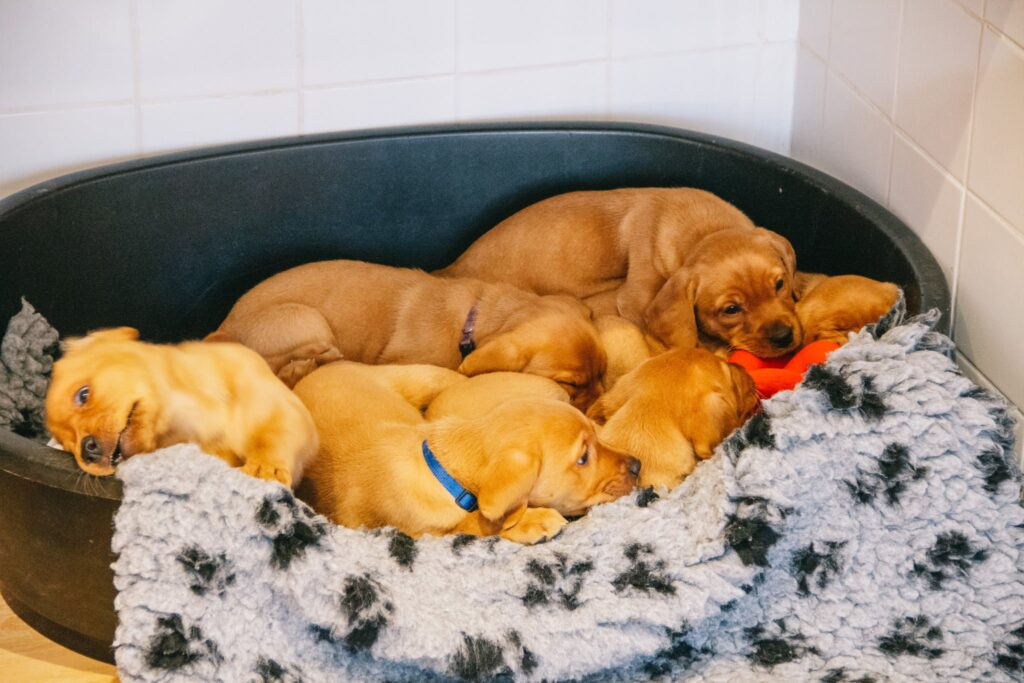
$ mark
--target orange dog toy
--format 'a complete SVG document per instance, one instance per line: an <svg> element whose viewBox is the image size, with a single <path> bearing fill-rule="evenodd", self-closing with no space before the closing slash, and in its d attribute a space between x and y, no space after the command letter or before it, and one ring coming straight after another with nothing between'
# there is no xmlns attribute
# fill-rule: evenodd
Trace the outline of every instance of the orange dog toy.
<svg viewBox="0 0 1024 683"><path fill-rule="evenodd" d="M841 346L837 342L821 340L809 344L793 355L779 358L763 359L745 350L735 351L728 357L728 361L740 365L749 373L754 381L759 398L766 399L781 391L792 389L801 381L809 366L824 363L828 354Z"/></svg>

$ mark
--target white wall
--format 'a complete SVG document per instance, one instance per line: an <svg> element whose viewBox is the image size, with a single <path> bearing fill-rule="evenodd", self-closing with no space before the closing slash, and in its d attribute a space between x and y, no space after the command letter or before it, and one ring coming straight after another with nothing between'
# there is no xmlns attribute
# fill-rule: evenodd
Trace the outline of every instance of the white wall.
<svg viewBox="0 0 1024 683"><path fill-rule="evenodd" d="M1024 363L1013 355L1024 326L1024 102L1024 0L0 0L0 197L47 178L91 165L214 143L343 129L437 122L540 118L623 119L662 123L716 133L787 153L839 176L891 208L920 234L943 266L955 296L955 333L965 368L1024 406Z"/></svg>
<svg viewBox="0 0 1024 683"><path fill-rule="evenodd" d="M1024 332L1024 0L802 0L791 148L792 155L849 182L891 209L918 233L941 263L954 295L954 335L964 369L981 383L994 386L1019 406L1024 406L1024 361L1017 355Z"/></svg>
<svg viewBox="0 0 1024 683"><path fill-rule="evenodd" d="M790 130L798 0L352 0L0 0L0 196L61 173L103 162L221 142L335 130L435 122L538 118L626 119L670 124L721 134L786 153Z"/></svg>

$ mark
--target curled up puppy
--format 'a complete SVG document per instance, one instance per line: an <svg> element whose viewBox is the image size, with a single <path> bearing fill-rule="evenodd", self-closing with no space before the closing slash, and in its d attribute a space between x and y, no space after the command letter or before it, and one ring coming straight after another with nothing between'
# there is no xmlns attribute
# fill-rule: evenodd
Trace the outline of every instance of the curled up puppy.
<svg viewBox="0 0 1024 683"><path fill-rule="evenodd" d="M539 375L558 382L570 395L575 406L584 409L602 392L606 358L587 306L567 296L539 296L506 284L492 284L468 278L440 278L415 269L393 267L348 260L335 260L305 264L278 274L262 282L241 297L218 328L206 339L237 341L257 351L289 387L318 367L342 358L368 364L428 364L457 370L469 377L499 370Z"/></svg>
<svg viewBox="0 0 1024 683"><path fill-rule="evenodd" d="M624 376L588 410L588 416L598 424L600 438L611 446L631 453L641 461L639 486L676 487L695 467L698 460L710 458L716 446L753 413L758 402L753 380L741 367L724 361L704 349L673 349L649 359Z"/></svg>
<svg viewBox="0 0 1024 683"><path fill-rule="evenodd" d="M706 338L731 349L744 349L763 357L780 357L801 347L801 330L795 315L793 292L796 258L792 245L781 234L756 226L739 209L711 193L694 188L625 188L615 190L575 192L554 196L520 210L480 237L453 264L438 272L446 277L472 277L509 283L539 294L569 294L584 300L597 315L615 314L641 327L668 347L693 348Z"/></svg>
<svg viewBox="0 0 1024 683"><path fill-rule="evenodd" d="M899 296L899 288L894 284L856 275L823 276L807 275L808 286L796 306L797 313L804 331L806 343L825 340L843 344L849 340L850 333L858 331L867 325L876 322L892 308Z"/></svg>
<svg viewBox="0 0 1024 683"><path fill-rule="evenodd" d="M82 471L99 476L111 475L124 459L179 443L192 442L252 476L290 486L298 482L319 445L315 427L306 407L276 378L259 355L239 344L188 342L172 346L139 342L136 329L125 327L94 332L85 337L67 341L64 356L55 364L45 403L47 427L64 449L71 452Z"/></svg>
<svg viewBox="0 0 1024 683"><path fill-rule="evenodd" d="M567 523L565 515L580 515L592 506L618 498L635 488L639 461L598 441L592 422L566 402L524 389L525 393L474 414L458 396L448 403L454 413L430 422L418 411L423 399L477 383L475 378L457 384L425 365L405 365L399 373L387 367L340 362L321 367L296 384L295 391L309 409L321 435L320 451L298 493L317 510L337 523L353 528L395 527L411 536L452 534L495 535L519 543L534 543L553 536ZM489 393L491 381L478 388Z"/></svg>

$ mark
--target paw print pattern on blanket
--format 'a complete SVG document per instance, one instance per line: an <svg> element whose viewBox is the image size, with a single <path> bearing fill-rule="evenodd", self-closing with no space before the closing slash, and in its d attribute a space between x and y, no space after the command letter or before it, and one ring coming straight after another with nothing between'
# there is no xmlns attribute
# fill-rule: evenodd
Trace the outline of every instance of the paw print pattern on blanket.
<svg viewBox="0 0 1024 683"><path fill-rule="evenodd" d="M545 563L537 559L532 559L527 563L526 570L532 579L522 598L523 604L529 607L540 605L559 605L567 610L575 610L580 606L579 597L586 575L593 570L594 565L590 558L571 562L564 553L555 553L553 562Z"/></svg>
<svg viewBox="0 0 1024 683"><path fill-rule="evenodd" d="M189 587L195 595L203 596L211 591L222 598L227 588L235 583L236 576L231 570L231 564L224 553L212 556L197 545L190 545L182 550L175 559L191 577L191 582Z"/></svg>
<svg viewBox="0 0 1024 683"><path fill-rule="evenodd" d="M358 576L349 576L345 578L339 605L340 612L344 615L346 627L343 634L337 625L333 627L314 624L308 626L316 641L341 646L350 654L368 650L376 643L382 632L388 625L391 619L394 607L384 588L369 574Z"/></svg>
<svg viewBox="0 0 1024 683"><path fill-rule="evenodd" d="M913 617L905 617L894 622L892 631L880 638L878 642L879 649L892 657L904 655L934 659L943 656L944 649L938 646L942 644L942 632L940 628L932 624L927 617L921 615Z"/></svg>
<svg viewBox="0 0 1024 683"><path fill-rule="evenodd" d="M653 545L641 543L632 543L624 548L623 554L631 563L628 568L618 575L612 582L617 592L630 592L653 593L673 595L676 591L674 581L666 572L667 562L663 559L656 559Z"/></svg>
<svg viewBox="0 0 1024 683"><path fill-rule="evenodd" d="M121 466L125 497L117 517L118 644L115 652L123 682L256 680L259 659L278 664L262 677L316 681L585 680L592 683L634 681L813 681L1022 680L1024 664L1024 508L1020 503L1020 474L1012 457L1012 425L1004 404L974 386L950 359L950 340L930 332L934 314L902 324L895 314L833 353L825 364L829 386L800 386L764 402L764 411L736 432L678 488L657 497L641 493L595 508L546 544L523 548L497 538L452 537L405 539L391 531L369 533L332 526L275 486L249 478L184 445ZM217 577L201 596L190 587L202 583L175 557L193 545L205 552L191 562L200 574L237 576L222 592ZM173 670L150 665L151 644L162 639ZM220 571L200 568L222 556L230 566ZM158 623L156 616L180 615L178 622Z"/></svg>
<svg viewBox="0 0 1024 683"><path fill-rule="evenodd" d="M927 550L925 559L919 562L914 562L911 574L925 579L930 590L941 590L946 582L956 577L967 581L971 568L988 558L988 551L972 543L964 533L957 531L949 531L938 535L933 546Z"/></svg>
<svg viewBox="0 0 1024 683"><path fill-rule="evenodd" d="M271 561L274 566L280 569L288 569L292 562L302 557L310 547L318 547L327 530L327 525L323 519L316 519L315 515L307 506L298 504L292 494L282 488L277 494L264 497L256 513L256 520L268 531L267 536L272 545Z"/></svg>

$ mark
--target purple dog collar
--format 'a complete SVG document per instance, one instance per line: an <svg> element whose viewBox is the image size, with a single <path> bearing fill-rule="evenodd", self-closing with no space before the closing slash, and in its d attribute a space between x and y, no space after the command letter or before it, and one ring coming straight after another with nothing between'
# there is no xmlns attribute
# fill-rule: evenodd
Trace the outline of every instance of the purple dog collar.
<svg viewBox="0 0 1024 683"><path fill-rule="evenodd" d="M463 327L459 343L459 350L462 358L464 359L476 349L473 337L478 307L475 303L469 310Z"/></svg>

